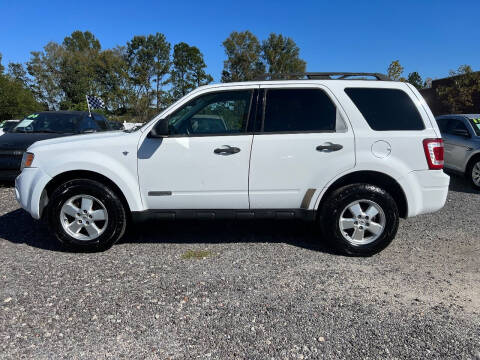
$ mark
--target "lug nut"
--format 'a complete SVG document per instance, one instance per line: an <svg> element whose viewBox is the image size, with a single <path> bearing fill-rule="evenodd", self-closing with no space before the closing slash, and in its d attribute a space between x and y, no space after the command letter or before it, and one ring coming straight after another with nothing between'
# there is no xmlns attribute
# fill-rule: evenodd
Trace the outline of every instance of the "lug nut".
<svg viewBox="0 0 480 360"><path fill-rule="evenodd" d="M86 210L82 210L84 211L82 212L86 214L88 212Z"/></svg>
<svg viewBox="0 0 480 360"><path fill-rule="evenodd" d="M359 229L362 230L363 230L363 226L359 226Z"/></svg>
<svg viewBox="0 0 480 360"><path fill-rule="evenodd" d="M370 226L370 223L367 222L366 225L367 227Z"/></svg>
<svg viewBox="0 0 480 360"><path fill-rule="evenodd" d="M369 217L370 216L365 216L365 220L366 218L368 221Z"/></svg>
<svg viewBox="0 0 480 360"><path fill-rule="evenodd" d="M354 224L357 225L358 225L358 221L355 221Z"/></svg>
<svg viewBox="0 0 480 360"><path fill-rule="evenodd" d="M92 215L89 215L89 218L92 219L93 218Z"/></svg>
<svg viewBox="0 0 480 360"><path fill-rule="evenodd" d="M79 220L78 223L81 224L82 222L82 220Z"/></svg>

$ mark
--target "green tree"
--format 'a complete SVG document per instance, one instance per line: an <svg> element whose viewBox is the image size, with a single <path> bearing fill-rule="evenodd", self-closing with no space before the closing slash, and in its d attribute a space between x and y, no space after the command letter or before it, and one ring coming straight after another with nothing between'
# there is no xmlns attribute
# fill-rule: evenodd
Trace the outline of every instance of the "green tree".
<svg viewBox="0 0 480 360"><path fill-rule="evenodd" d="M76 30L69 36L65 37L63 41L63 45L66 51L75 52L82 52L90 50L93 50L97 52L100 51L101 47L99 40L89 31L81 32L83 31Z"/></svg>
<svg viewBox="0 0 480 360"><path fill-rule="evenodd" d="M436 90L439 97L448 110L448 111L452 113L475 112L474 103L474 98L480 96L480 72L474 72L470 65L462 65L456 70L451 70L449 74L450 76L449 82L445 85L439 86Z"/></svg>
<svg viewBox="0 0 480 360"><path fill-rule="evenodd" d="M410 73L409 73L407 78L407 82L413 85L418 89L422 89L423 87L423 81L421 77L418 72L412 72Z"/></svg>
<svg viewBox="0 0 480 360"><path fill-rule="evenodd" d="M132 40L127 43L126 54L129 69L130 79L135 89L136 97L141 100L137 105L137 110L141 107L144 114L150 105L154 97L157 109L161 106L162 97L164 93L162 88L166 83L165 77L170 71L170 45L163 34L158 33L154 35L142 36L135 36ZM155 84L155 91L152 87L152 83Z"/></svg>
<svg viewBox="0 0 480 360"><path fill-rule="evenodd" d="M232 32L229 36L223 43L227 57L227 60L224 61L224 68L222 74L222 82L246 81L255 79L257 77L265 73L265 66L262 60L262 48L259 41L256 36L249 31L242 32Z"/></svg>
<svg viewBox="0 0 480 360"><path fill-rule="evenodd" d="M8 66L8 73L10 77L18 81L26 87L28 87L29 81L26 70L23 64L21 63L9 63Z"/></svg>
<svg viewBox="0 0 480 360"><path fill-rule="evenodd" d="M0 120L10 119L23 117L27 113L42 109L42 106L36 102L32 92L27 88L18 80L4 74L0 74Z"/></svg>
<svg viewBox="0 0 480 360"><path fill-rule="evenodd" d="M133 98L133 89L129 80L128 69L125 53L125 47L117 47L117 48L105 50L100 53L97 60L95 68L95 75L97 86L97 93L105 102L107 109L117 113L123 113L128 109Z"/></svg>
<svg viewBox="0 0 480 360"><path fill-rule="evenodd" d="M2 55L0 52L0 75L3 74L4 70L4 66L2 64Z"/></svg>
<svg viewBox="0 0 480 360"><path fill-rule="evenodd" d="M32 58L27 63L27 70L32 79L31 88L37 100L38 101L46 105L49 109L54 110L58 109L60 101L63 99L63 93L60 84L62 73L61 65L62 65L64 49L58 44L54 42L49 42L43 49L43 51L31 51Z"/></svg>
<svg viewBox="0 0 480 360"><path fill-rule="evenodd" d="M203 55L197 47L181 42L181 43L175 45L173 53L173 66L171 70L171 81L172 87L171 91L173 99L177 99L185 95L190 91L199 86L205 85L213 81L213 77L205 72L206 66L203 57Z"/></svg>
<svg viewBox="0 0 480 360"><path fill-rule="evenodd" d="M88 31L83 32L79 31L75 31L69 36L65 37L62 45L63 51L61 63L61 76L60 85L62 90L66 97L61 103L60 107L64 109L83 109L86 105L85 95L93 93L96 93L97 87L95 81L95 65L101 49L100 43L93 34Z"/></svg>
<svg viewBox="0 0 480 360"><path fill-rule="evenodd" d="M306 62L299 58L300 49L292 39L288 37L284 37L283 35L271 33L267 39L262 42L262 48L263 54L262 56L268 68L268 73L274 77L278 74L297 73L301 73L305 72L306 66Z"/></svg>
<svg viewBox="0 0 480 360"><path fill-rule="evenodd" d="M402 76L402 75L404 71L404 67L400 64L399 60L396 60L392 61L387 70L387 74L390 79L396 81L400 81L405 80Z"/></svg>
<svg viewBox="0 0 480 360"><path fill-rule="evenodd" d="M151 48L153 55L153 81L155 85L155 104L157 109L161 109L164 95L163 87L169 81L164 78L169 74L171 65L170 54L171 46L169 42L167 42L165 35L158 33L154 35L149 35L147 39L147 45Z"/></svg>

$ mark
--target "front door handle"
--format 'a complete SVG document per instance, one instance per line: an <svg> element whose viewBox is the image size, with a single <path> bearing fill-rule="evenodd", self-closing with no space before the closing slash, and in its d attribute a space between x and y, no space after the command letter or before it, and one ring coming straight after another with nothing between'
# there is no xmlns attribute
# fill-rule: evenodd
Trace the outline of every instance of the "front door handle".
<svg viewBox="0 0 480 360"><path fill-rule="evenodd" d="M339 144L335 144L330 142L327 142L322 145L317 146L316 149L318 151L330 152L334 151L338 151L344 148L343 147L343 146Z"/></svg>
<svg viewBox="0 0 480 360"><path fill-rule="evenodd" d="M237 147L232 147L228 145L224 145L220 148L216 148L214 151L215 154L220 155L231 155L240 152L240 149Z"/></svg>

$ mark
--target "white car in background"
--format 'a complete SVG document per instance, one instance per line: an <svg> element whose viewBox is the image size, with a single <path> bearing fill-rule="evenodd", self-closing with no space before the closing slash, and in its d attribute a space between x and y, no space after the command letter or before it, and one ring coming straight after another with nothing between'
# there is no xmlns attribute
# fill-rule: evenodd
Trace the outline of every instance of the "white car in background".
<svg viewBox="0 0 480 360"><path fill-rule="evenodd" d="M444 153L443 142L435 118L417 90L408 83L387 81L380 74L324 73L306 73L306 80L259 81L210 85L198 88L175 103L147 124L132 131L103 133L45 140L33 144L24 155L21 174L16 180L16 200L36 219L46 217L52 232L61 243L73 249L106 249L124 235L128 220L197 218L206 219L298 218L316 222L324 238L346 254L365 256L380 251L392 241L398 229L399 219L436 211L444 206L448 192L449 178L442 170ZM357 75L370 76L376 80L347 79Z"/></svg>
<svg viewBox="0 0 480 360"><path fill-rule="evenodd" d="M124 121L123 124L123 129L126 130L130 130L137 127L140 127L144 124L142 123L132 123Z"/></svg>

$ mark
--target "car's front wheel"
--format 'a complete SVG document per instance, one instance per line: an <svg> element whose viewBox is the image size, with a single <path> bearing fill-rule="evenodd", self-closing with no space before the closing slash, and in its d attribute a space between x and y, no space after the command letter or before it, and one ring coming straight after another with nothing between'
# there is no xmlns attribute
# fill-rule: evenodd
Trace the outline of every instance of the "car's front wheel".
<svg viewBox="0 0 480 360"><path fill-rule="evenodd" d="M470 165L468 171L468 175L472 186L478 190L480 190L480 158L476 158Z"/></svg>
<svg viewBox="0 0 480 360"><path fill-rule="evenodd" d="M125 231L127 222L125 209L121 200L116 193L107 186L97 181L88 179L76 179L65 182L52 193L48 208L48 221L51 229L60 243L72 250L95 250L99 251L107 249L122 237Z"/></svg>
<svg viewBox="0 0 480 360"><path fill-rule="evenodd" d="M352 184L335 190L326 200L321 210L319 219L324 235L337 249L346 254L361 256L371 255L383 249L392 241L396 234L399 222L399 212L395 202L388 192L376 186L368 184Z"/></svg>

